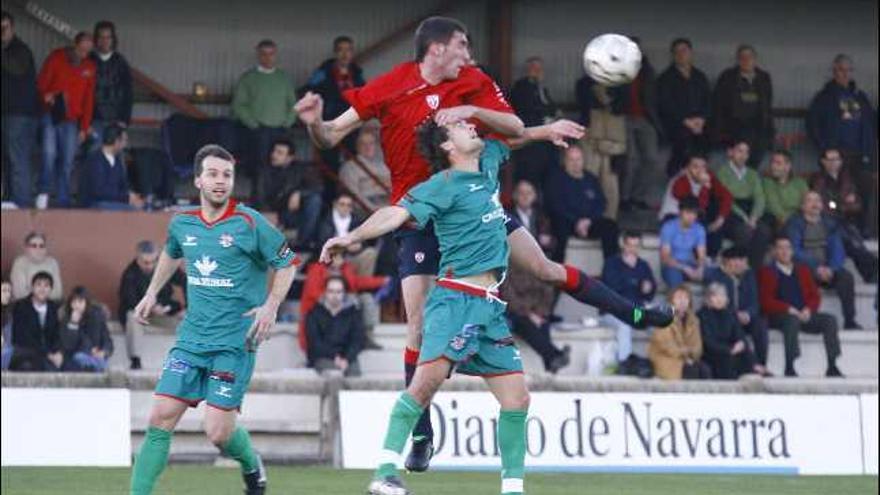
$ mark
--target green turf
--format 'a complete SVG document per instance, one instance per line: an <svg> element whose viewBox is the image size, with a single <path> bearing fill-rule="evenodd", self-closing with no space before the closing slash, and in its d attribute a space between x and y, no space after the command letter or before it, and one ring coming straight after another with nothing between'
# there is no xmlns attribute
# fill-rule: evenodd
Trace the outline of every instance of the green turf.
<svg viewBox="0 0 880 495"><path fill-rule="evenodd" d="M531 495L688 495L865 495L878 493L878 478L863 476L833 477L802 477L739 475L696 475L588 474L529 474L526 480L527 493ZM68 468L2 468L2 495L40 495L127 494L129 469ZM269 467L270 494L312 495L363 494L370 472L337 470L321 467ZM236 469L186 465L168 467L155 493L159 495L230 495L242 493L240 475ZM405 480L416 495L494 495L500 493L498 475L491 473L434 472L422 475L408 475Z"/></svg>

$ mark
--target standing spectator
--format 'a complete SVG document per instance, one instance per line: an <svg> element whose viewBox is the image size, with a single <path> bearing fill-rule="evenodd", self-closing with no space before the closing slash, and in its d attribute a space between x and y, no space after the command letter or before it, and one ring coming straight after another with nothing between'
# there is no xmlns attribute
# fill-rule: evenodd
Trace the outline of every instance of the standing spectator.
<svg viewBox="0 0 880 495"><path fill-rule="evenodd" d="M602 273L602 281L610 288L628 300L640 307L651 304L656 292L656 282L650 267L646 261L639 256L639 251L641 247L641 235L635 232L629 231L622 234L621 239L622 252L618 255L611 258L604 263ZM602 319L605 324L615 329L617 344L617 359L620 364L628 359L632 352L632 327L610 314L605 314Z"/></svg>
<svg viewBox="0 0 880 495"><path fill-rule="evenodd" d="M270 159L270 166L264 175L264 203L278 213L280 223L285 230L296 229L296 245L298 252L312 249L322 205L321 192L322 184L315 167L308 163L296 161L296 150L293 142L286 138L280 138L273 143Z"/></svg>
<svg viewBox="0 0 880 495"><path fill-rule="evenodd" d="M799 210L804 196L809 189L807 183L804 179L793 174L792 169L791 154L785 150L775 150L771 157L770 168L770 177L765 177L762 183L764 191L767 211L771 214L775 222L774 228L779 229L783 227L791 215Z"/></svg>
<svg viewBox="0 0 880 495"><path fill-rule="evenodd" d="M555 299L555 290L550 286L543 283L515 266L511 264L502 291L503 296L508 303L507 314L513 332L528 343L541 357L545 371L554 374L570 363L570 346L558 347L553 343L550 334L550 329L553 306Z"/></svg>
<svg viewBox="0 0 880 495"><path fill-rule="evenodd" d="M112 123L103 129L101 134L102 146L87 157L79 178L79 200L82 207L109 210L131 210L143 208L143 202L140 197L130 190L126 168L122 154L128 143L127 131L118 124Z"/></svg>
<svg viewBox="0 0 880 495"><path fill-rule="evenodd" d="M844 266L846 253L839 223L831 217L823 213L823 203L818 193L810 190L804 197L801 212L790 217L785 230L793 248L795 261L809 267L816 282L822 287L835 289L839 298L844 319L844 328L858 330L863 328L856 322L855 303L855 278ZM863 269L863 275L876 279L877 259L864 248L854 259L858 266Z"/></svg>
<svg viewBox="0 0 880 495"><path fill-rule="evenodd" d="M12 284L8 281L4 279L0 285L0 351L2 351L2 355L0 355L0 369L4 370L8 369L13 352L12 339L12 308L13 304L12 295Z"/></svg>
<svg viewBox="0 0 880 495"><path fill-rule="evenodd" d="M40 272L45 272L51 275L53 282L49 298L55 301L60 301L63 297L60 269L58 261L48 254L46 235L38 232L31 232L24 239L24 253L14 259L10 273L10 278L12 285L13 298L17 300L27 297L31 293L33 276Z"/></svg>
<svg viewBox="0 0 880 495"><path fill-rule="evenodd" d="M675 317L673 322L669 327L655 329L651 334L648 347L648 355L656 377L667 380L692 379L705 379L710 377L709 369L700 359L703 353L703 347L700 331L700 322L698 317L694 314L692 306L692 296L690 290L684 286L678 286L670 291L668 299L675 311Z"/></svg>
<svg viewBox="0 0 880 495"><path fill-rule="evenodd" d="M698 282L702 280L706 263L706 232L704 227L697 222L698 210L699 206L695 198L689 197L681 201L679 207L679 214L677 218L671 218L662 225L660 232L660 249L661 275L668 288L674 288L686 281Z"/></svg>
<svg viewBox="0 0 880 495"><path fill-rule="evenodd" d="M820 301L820 293L807 266L794 261L791 241L787 237L780 236L774 241L773 262L769 265L762 267L758 276L762 311L767 316L770 326L783 331L785 351L785 376L798 376L794 367L794 361L800 356L799 335L802 331L807 333L822 334L824 342L828 365L825 376L838 377L843 376L835 364L841 353L838 331L838 324L833 315L818 312Z"/></svg>
<svg viewBox="0 0 880 495"><path fill-rule="evenodd" d="M849 55L839 54L834 59L832 69L833 77L814 97L808 110L807 125L810 136L818 148L822 150L834 148L842 152L844 164L861 183L863 173L876 170L875 155L877 144L876 113L866 93L858 88L852 78L853 62Z"/></svg>
<svg viewBox="0 0 880 495"><path fill-rule="evenodd" d="M520 223L532 236L538 243L545 253L551 253L557 243L551 232L550 223L543 211L537 203L537 193L534 185L527 181L523 180L517 183L513 193L513 208L507 211L508 217L515 217Z"/></svg>
<svg viewBox="0 0 880 495"><path fill-rule="evenodd" d="M141 369L142 365L140 355L142 339L148 328L134 316L133 310L146 293L160 254L156 245L150 241L140 241L136 247L136 257L126 268L122 274L119 287L119 304L118 317L125 330L126 347L131 369ZM173 284L185 290L186 280L182 271L177 270L168 284L161 288L156 297L157 302L151 313L149 327L150 331L174 334L183 314L183 306L173 298Z"/></svg>
<svg viewBox="0 0 880 495"><path fill-rule="evenodd" d="M339 172L340 181L350 192L357 193L368 211L362 211L363 214L369 214L378 209L389 204L390 182L390 172L385 163L379 147L378 137L375 131L368 129L362 129L357 137L356 148L356 155L342 165Z"/></svg>
<svg viewBox="0 0 880 495"><path fill-rule="evenodd" d="M109 357L113 351L113 346L107 326L106 317L103 310L92 302L89 294L84 287L78 286L73 289L67 300L63 309L59 331L62 351L64 353L65 371L94 371L101 372L106 370Z"/></svg>
<svg viewBox="0 0 880 495"><path fill-rule="evenodd" d="M720 182L732 195L732 214L728 219L727 232L736 245L747 249L750 254L750 262L752 266L762 266L773 235L774 228L772 218L765 215L766 204L762 180L757 171L747 166L750 154L750 145L744 141L736 141L731 143L727 150L729 160L727 166L721 166L717 172L717 177Z"/></svg>
<svg viewBox="0 0 880 495"><path fill-rule="evenodd" d="M729 299L725 285L718 283L711 283L707 288L706 303L697 314L700 321L701 334L703 346L703 359L709 366L714 379L735 379L744 374L753 373L761 374L760 368L755 362L755 358L745 339L745 335L736 318L729 308Z"/></svg>
<svg viewBox="0 0 880 495"><path fill-rule="evenodd" d="M245 72L239 79L235 87L232 100L232 112L236 119L250 131L251 144L250 149L253 183L251 195L255 200L259 199L261 180L268 165L273 143L278 139L284 136L295 121L296 117L293 107L296 97L291 77L283 70L276 66L277 46L273 40L261 40L256 47L258 62L256 67Z"/></svg>
<svg viewBox="0 0 880 495"><path fill-rule="evenodd" d="M768 73L757 66L757 53L752 45L740 45L736 51L737 65L722 72L719 77L715 88L713 114L716 141L723 143L743 140L747 144L751 152L748 157L748 166L756 170L760 167L765 153L773 143L774 131L772 116L773 93L771 77Z"/></svg>
<svg viewBox="0 0 880 495"><path fill-rule="evenodd" d="M38 103L35 62L30 48L16 35L13 16L4 10L0 24L2 28L2 104L2 152L4 175L8 175L8 185L9 197L20 208L32 207L33 197L31 176L33 149L37 141Z"/></svg>
<svg viewBox="0 0 880 495"><path fill-rule="evenodd" d="M722 251L720 265L706 270L704 281L707 285L714 283L723 284L731 300L729 310L743 330L751 337L756 356L759 373L765 376L769 376L766 366L768 349L768 330L766 321L761 314L756 279L753 271L748 268L747 253L744 249L733 246Z"/></svg>
<svg viewBox="0 0 880 495"><path fill-rule="evenodd" d="M553 259L560 262L564 259L569 237L573 235L582 239L600 239L603 253L606 260L619 252L617 223L603 216L606 204L606 199L595 177L584 170L584 157L581 148L577 146L572 146L564 150L563 167L557 167L551 170L545 189L546 206L551 219L557 243Z"/></svg>
<svg viewBox="0 0 880 495"><path fill-rule="evenodd" d="M318 229L318 241L317 246L322 246L331 238L347 235L351 231L359 227L365 219L354 211L354 201L351 195L342 192L334 201L330 212L325 216ZM378 255L378 251L374 245L357 243L349 247L346 253L348 259L355 267L358 274L362 276L370 276L374 275Z"/></svg>
<svg viewBox="0 0 880 495"><path fill-rule="evenodd" d="M308 335L308 347L307 351L309 366L319 373L329 370L340 370L346 376L361 376L361 367L357 359L364 347L364 322L355 300L346 294L345 279L338 275L334 275L327 278L324 288L324 295L306 319L306 331Z"/></svg>
<svg viewBox="0 0 880 495"><path fill-rule="evenodd" d="M49 298L53 285L53 278L48 272L39 272L31 278L31 290L28 296L18 300L13 306L12 323L12 333L13 353L9 369L15 371L60 371L64 363L59 335L58 304Z"/></svg>
<svg viewBox="0 0 880 495"><path fill-rule="evenodd" d="M864 201L860 196L855 183L849 170L843 166L843 159L839 150L832 148L821 151L820 159L820 170L812 174L809 181L810 188L820 194L826 207L826 211L860 233L864 226Z"/></svg>
<svg viewBox="0 0 880 495"><path fill-rule="evenodd" d="M620 110L618 101L623 99L624 95L619 88L611 88L595 83L590 78L589 101L590 109L586 136L582 139L585 169L598 179L606 201L604 216L613 220L617 220L620 200L618 171L621 162L625 161L626 141L627 136L625 119Z"/></svg>
<svg viewBox="0 0 880 495"><path fill-rule="evenodd" d="M81 32L76 35L73 46L59 48L50 53L42 67L37 80L40 97L44 105L44 114L42 118L43 154L43 167L38 185L37 208L43 209L48 206L49 194L54 183L57 204L62 207L70 206L70 180L78 144L83 143L91 131L94 106L94 96L96 81L96 64L88 57L93 47L93 39L91 33Z"/></svg>
<svg viewBox="0 0 880 495"><path fill-rule="evenodd" d="M117 52L118 42L115 24L105 19L96 23L94 29L95 50L90 56L96 67L97 75L95 90L95 103L94 116L92 124L92 137L95 142L92 151L97 150L104 142L103 133L109 124L120 124L126 127L130 124L133 104L133 83L129 65L124 56Z"/></svg>
<svg viewBox="0 0 880 495"><path fill-rule="evenodd" d="M549 123L558 116L558 108L544 83L545 75L543 60L539 57L530 57L525 63L526 75L514 83L511 89L510 98L511 105L526 127L543 125ZM516 165L515 174L515 181L527 180L540 188L549 170L557 163L558 159L557 149L550 143L540 142L527 145L514 152L513 160Z"/></svg>
<svg viewBox="0 0 880 495"><path fill-rule="evenodd" d="M666 138L670 140L672 145L672 152L667 165L667 175L672 178L686 163L686 158L689 154L705 152L708 146L706 123L709 117L711 94L708 80L702 71L693 66L692 42L685 38L678 38L671 43L673 62L658 78L657 87L660 117L662 121Z"/></svg>

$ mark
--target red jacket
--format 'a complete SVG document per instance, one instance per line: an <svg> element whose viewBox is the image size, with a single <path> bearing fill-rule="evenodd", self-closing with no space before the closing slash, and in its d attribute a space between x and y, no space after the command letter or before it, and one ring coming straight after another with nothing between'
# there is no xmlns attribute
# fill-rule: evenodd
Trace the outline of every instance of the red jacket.
<svg viewBox="0 0 880 495"><path fill-rule="evenodd" d="M78 121L80 130L87 130L91 125L94 107L94 95L96 80L96 64L88 57L80 61L79 65L71 65L68 47L53 50L46 59L37 78L37 85L41 102L47 94L55 94L60 93L64 95L67 115L67 119L71 121ZM44 104L44 110L49 111L48 106Z"/></svg>
<svg viewBox="0 0 880 495"><path fill-rule="evenodd" d="M761 268L758 275L761 311L767 316L788 314L788 310L791 306L777 297L779 281L776 268L772 264ZM806 265L796 263L794 268L801 288L803 300L812 313L817 313L821 300L820 293L809 269Z"/></svg>
<svg viewBox="0 0 880 495"><path fill-rule="evenodd" d="M705 212L709 205L711 196L714 196L719 205L719 216L727 218L731 212L733 201L733 197L729 190L723 185L710 170L709 173L711 180L709 188L702 187L697 197L701 210ZM683 173L676 179L672 186L672 195L679 201L689 196L693 196L690 181L687 173Z"/></svg>
<svg viewBox="0 0 880 495"><path fill-rule="evenodd" d="M331 274L331 268L327 265L318 262L311 265L307 271L306 279L304 284L300 302L300 314L298 338L301 349L306 350L307 340L305 328L305 323L307 315L324 294L326 281ZM356 273L354 266L345 261L340 270L340 274L347 283L349 292L355 293L380 289L386 282L387 277L381 276L361 276Z"/></svg>

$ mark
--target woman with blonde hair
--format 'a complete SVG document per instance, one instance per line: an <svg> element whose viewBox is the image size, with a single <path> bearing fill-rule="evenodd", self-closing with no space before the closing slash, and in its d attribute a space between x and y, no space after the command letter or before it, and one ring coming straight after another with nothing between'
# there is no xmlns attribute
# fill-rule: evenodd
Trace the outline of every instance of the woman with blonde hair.
<svg viewBox="0 0 880 495"><path fill-rule="evenodd" d="M648 348L648 356L657 377L670 380L679 379L704 379L710 377L709 368L700 360L703 350L699 319L694 313L692 305L693 298L690 290L684 285L679 285L669 292L668 300L675 310L675 318L669 326L655 329L651 336Z"/></svg>

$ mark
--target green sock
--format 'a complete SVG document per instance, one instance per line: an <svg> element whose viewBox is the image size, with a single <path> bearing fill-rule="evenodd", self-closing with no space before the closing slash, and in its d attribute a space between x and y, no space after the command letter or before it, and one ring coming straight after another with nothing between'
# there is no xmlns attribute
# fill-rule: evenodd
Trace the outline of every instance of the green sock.
<svg viewBox="0 0 880 495"><path fill-rule="evenodd" d="M408 393L403 392L392 409L383 448L382 458L375 474L376 479L397 474L397 463L410 434L423 411L423 407Z"/></svg>
<svg viewBox="0 0 880 495"><path fill-rule="evenodd" d="M147 495L151 494L155 483L166 466L170 446L173 433L151 426L147 429L144 441L136 458L131 481L131 495Z"/></svg>
<svg viewBox="0 0 880 495"><path fill-rule="evenodd" d="M226 443L222 450L224 454L240 463L243 473L251 473L255 471L259 468L257 456L253 449L249 433L242 426L237 426Z"/></svg>
<svg viewBox="0 0 880 495"><path fill-rule="evenodd" d="M521 410L501 410L498 426L498 438L502 463L502 495L519 495L523 493L524 464L526 449L526 425L527 411Z"/></svg>

